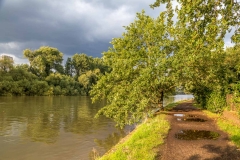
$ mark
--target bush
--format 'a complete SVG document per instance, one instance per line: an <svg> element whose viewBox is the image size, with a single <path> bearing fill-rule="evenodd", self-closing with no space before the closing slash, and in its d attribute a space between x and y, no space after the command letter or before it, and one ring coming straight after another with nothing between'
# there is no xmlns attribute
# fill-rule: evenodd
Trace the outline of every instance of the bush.
<svg viewBox="0 0 240 160"><path fill-rule="evenodd" d="M212 92L207 100L206 106L207 110L208 110L215 113L219 113L223 112L223 110L226 105L225 97L221 95L221 92L215 92L217 91L213 92Z"/></svg>
<svg viewBox="0 0 240 160"><path fill-rule="evenodd" d="M238 112L239 119L240 117L240 99L239 95L236 95L236 93L233 97L234 106L236 107L236 111Z"/></svg>

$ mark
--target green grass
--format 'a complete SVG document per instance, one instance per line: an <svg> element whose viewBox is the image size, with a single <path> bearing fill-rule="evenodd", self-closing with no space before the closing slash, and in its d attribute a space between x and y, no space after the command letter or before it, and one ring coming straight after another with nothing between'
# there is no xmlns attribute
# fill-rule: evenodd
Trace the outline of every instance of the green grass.
<svg viewBox="0 0 240 160"><path fill-rule="evenodd" d="M204 111L208 116L217 120L217 124L220 129L228 133L230 137L230 139L239 149L240 147L240 127L234 124L230 121L226 119L222 118L223 117L219 114L215 114L208 111Z"/></svg>
<svg viewBox="0 0 240 160"><path fill-rule="evenodd" d="M165 106L164 109L166 111L167 111L171 110L179 104L182 102L173 102L175 103L171 103Z"/></svg>
<svg viewBox="0 0 240 160"><path fill-rule="evenodd" d="M164 107L165 112L166 111L170 111L171 110L179 104L190 101L191 100L183 100L181 101L170 103Z"/></svg>
<svg viewBox="0 0 240 160"><path fill-rule="evenodd" d="M110 153L104 155L103 157L99 158L99 160L154 160L157 155L157 151L160 150L156 147L164 143L164 139L166 136L170 127L169 121L165 120L165 115L162 115L162 114L150 119L146 122L139 125L127 139L123 142L118 144L114 147Z"/></svg>

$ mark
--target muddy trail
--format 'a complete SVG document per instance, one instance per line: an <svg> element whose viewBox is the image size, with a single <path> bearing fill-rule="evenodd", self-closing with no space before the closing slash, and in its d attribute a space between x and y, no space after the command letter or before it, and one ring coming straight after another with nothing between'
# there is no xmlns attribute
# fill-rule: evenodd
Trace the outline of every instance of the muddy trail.
<svg viewBox="0 0 240 160"><path fill-rule="evenodd" d="M228 135L217 127L214 120L209 118L200 110L194 107L191 102L186 102L177 106L167 113L167 118L171 124L171 128L165 141L165 145L160 148L161 152L158 159L165 160L240 160L240 149L238 149L231 143L230 143Z"/></svg>

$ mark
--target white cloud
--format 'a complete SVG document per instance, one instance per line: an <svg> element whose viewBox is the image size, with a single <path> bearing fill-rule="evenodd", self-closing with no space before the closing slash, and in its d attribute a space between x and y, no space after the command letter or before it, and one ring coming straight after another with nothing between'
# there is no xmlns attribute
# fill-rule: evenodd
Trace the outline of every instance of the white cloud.
<svg viewBox="0 0 240 160"><path fill-rule="evenodd" d="M24 58L20 58L15 56L15 55L7 53L0 53L0 55L7 55L13 57L14 64L29 64L29 63L28 59Z"/></svg>
<svg viewBox="0 0 240 160"><path fill-rule="evenodd" d="M19 45L17 43L13 42L9 42L5 43L0 43L0 47L6 49L4 50L13 49L19 49Z"/></svg>

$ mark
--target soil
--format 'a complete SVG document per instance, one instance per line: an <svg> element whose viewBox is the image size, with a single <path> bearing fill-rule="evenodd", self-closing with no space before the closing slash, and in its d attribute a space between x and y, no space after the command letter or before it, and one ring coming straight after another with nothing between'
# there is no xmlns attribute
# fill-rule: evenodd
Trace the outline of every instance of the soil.
<svg viewBox="0 0 240 160"><path fill-rule="evenodd" d="M202 111L198 109L193 106L192 102L188 101L177 106L167 113L167 118L171 124L171 128L165 141L165 144L159 149L161 150L157 158L163 160L240 160L240 150L230 142L228 134L220 130L215 124L215 120L207 117ZM210 131L216 132L221 135L216 139L208 139L186 140L182 140L175 137L177 132L178 133L183 130ZM193 117L202 119L207 120L203 122L197 121L185 121L184 119L187 115L191 115L187 117ZM184 114L184 117L178 117L173 115L176 114Z"/></svg>
<svg viewBox="0 0 240 160"><path fill-rule="evenodd" d="M233 122L234 124L239 126L240 128L240 120L238 114L237 116L237 112L233 111L224 111L223 113L223 117Z"/></svg>

